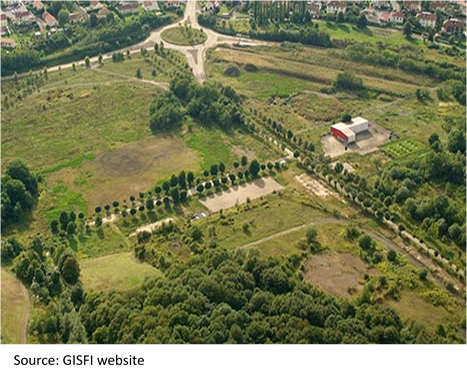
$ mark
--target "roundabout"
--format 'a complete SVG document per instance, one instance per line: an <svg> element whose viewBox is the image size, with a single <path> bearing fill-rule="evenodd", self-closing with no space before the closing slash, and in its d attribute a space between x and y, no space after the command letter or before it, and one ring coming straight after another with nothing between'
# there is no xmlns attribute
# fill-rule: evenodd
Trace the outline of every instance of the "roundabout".
<svg viewBox="0 0 467 378"><path fill-rule="evenodd" d="M189 24L185 23L186 24L179 24L179 26L173 27L166 29L161 33L161 37L164 42L175 45L180 46L193 46L201 44L205 42L208 37L202 29L198 29L194 28Z"/></svg>

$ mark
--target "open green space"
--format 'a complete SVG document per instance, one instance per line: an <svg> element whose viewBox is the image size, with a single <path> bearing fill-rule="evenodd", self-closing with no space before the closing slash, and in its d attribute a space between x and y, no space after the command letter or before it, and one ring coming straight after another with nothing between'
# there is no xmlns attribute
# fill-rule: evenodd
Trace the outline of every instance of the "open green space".
<svg viewBox="0 0 467 378"><path fill-rule="evenodd" d="M137 261L130 253L121 253L94 259L90 259L80 262L82 279L85 290L90 290L103 291L110 290L121 291L128 290L142 283L146 277L152 277L161 274L158 270L147 264Z"/></svg>
<svg viewBox="0 0 467 378"><path fill-rule="evenodd" d="M193 28L189 25L184 24L186 25L182 25L164 30L161 35L162 39L166 42L176 45L181 45L185 46L189 45L192 46L203 43L207 40L207 35L202 30Z"/></svg>
<svg viewBox="0 0 467 378"><path fill-rule="evenodd" d="M411 139L405 139L401 140L398 140L388 144L381 148L395 158L399 158L414 153L421 153L426 147L421 143Z"/></svg>

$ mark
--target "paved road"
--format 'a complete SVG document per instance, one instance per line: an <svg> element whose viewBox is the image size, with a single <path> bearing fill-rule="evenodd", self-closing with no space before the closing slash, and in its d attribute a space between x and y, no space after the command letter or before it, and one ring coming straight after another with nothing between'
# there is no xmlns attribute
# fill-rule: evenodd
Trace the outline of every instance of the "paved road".
<svg viewBox="0 0 467 378"><path fill-rule="evenodd" d="M249 46L267 45L267 42L249 39L223 35L212 30L208 29L203 29L207 36L207 40L203 43L195 46L180 46L171 44L164 41L164 47L178 51L184 54L195 77L200 83L206 80L205 64L205 58L207 50L221 44L230 44L228 45L239 44ZM152 31L147 39L132 46L102 54L103 60L111 59L113 52L125 52L128 50L132 53L139 52L142 47L150 49L154 47L155 43L159 43L162 41L161 34L164 30L175 27L180 23L186 22L196 29L201 29L197 19L197 11L198 1L187 1L183 19L175 24L166 25ZM71 68L73 64L80 65L84 65L84 60L79 60L74 62L48 68L49 72L57 71L60 66L62 69ZM97 62L98 56L90 58L91 63ZM27 72L18 74L18 77L23 77L29 74ZM2 78L4 80L13 78L13 74Z"/></svg>

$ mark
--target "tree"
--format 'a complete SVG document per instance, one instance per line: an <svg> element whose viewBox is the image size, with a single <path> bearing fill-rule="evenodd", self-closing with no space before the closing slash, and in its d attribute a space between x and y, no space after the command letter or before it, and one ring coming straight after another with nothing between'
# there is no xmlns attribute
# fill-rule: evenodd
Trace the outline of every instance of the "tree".
<svg viewBox="0 0 467 378"><path fill-rule="evenodd" d="M194 173L190 171L189 173L188 171L187 177L188 183L190 187L191 187L194 181Z"/></svg>
<svg viewBox="0 0 467 378"><path fill-rule="evenodd" d="M91 28L93 28L97 26L98 24L98 19L96 14L95 13L91 13L90 18L90 24Z"/></svg>
<svg viewBox="0 0 467 378"><path fill-rule="evenodd" d="M99 65L102 65L103 63L103 57L101 53L98 55L98 61Z"/></svg>
<svg viewBox="0 0 467 378"><path fill-rule="evenodd" d="M365 235L360 238L359 243L360 248L361 248L366 251L373 251L375 246L375 244L373 240L370 236L366 235Z"/></svg>
<svg viewBox="0 0 467 378"><path fill-rule="evenodd" d="M222 175L225 171L225 167L226 168L224 163L222 162L220 162L219 165L219 171Z"/></svg>
<svg viewBox="0 0 467 378"><path fill-rule="evenodd" d="M170 186L173 187L177 186L178 184L178 180L177 175L176 177L173 173L170 179Z"/></svg>
<svg viewBox="0 0 467 378"><path fill-rule="evenodd" d="M45 80L48 80L48 71L46 67L44 67L42 71L42 72L44 76Z"/></svg>
<svg viewBox="0 0 467 378"><path fill-rule="evenodd" d="M218 173L218 168L217 164L213 164L212 166L211 164L210 171L211 175L216 176Z"/></svg>
<svg viewBox="0 0 467 378"><path fill-rule="evenodd" d="M256 177L258 174L260 170L260 166L259 162L255 159L250 163L249 170L252 175Z"/></svg>
<svg viewBox="0 0 467 378"><path fill-rule="evenodd" d="M91 66L90 58L87 56L86 55L84 62L85 60L85 66L86 68L90 68Z"/></svg>
<svg viewBox="0 0 467 378"><path fill-rule="evenodd" d="M350 112L347 111L343 113L341 117L341 121L344 122L350 122L352 118L352 116Z"/></svg>
<svg viewBox="0 0 467 378"><path fill-rule="evenodd" d="M136 72L136 76L138 79L142 79L142 73L140 68L137 68Z"/></svg>
<svg viewBox="0 0 467 378"><path fill-rule="evenodd" d="M66 25L70 21L69 12L65 9L62 7L58 13L58 21L60 26L62 27Z"/></svg>
<svg viewBox="0 0 467 378"><path fill-rule="evenodd" d="M406 38L406 39L410 40L412 36L412 26L410 22L408 21L407 20L403 26L403 33Z"/></svg>
<svg viewBox="0 0 467 378"><path fill-rule="evenodd" d="M342 23L345 22L345 17L343 12L339 12L337 16L336 22L337 21L338 23Z"/></svg>
<svg viewBox="0 0 467 378"><path fill-rule="evenodd" d="M463 154L467 153L466 152L466 137L465 132L461 132L460 130L454 130L449 133L448 140L448 149L451 153L455 153L459 151Z"/></svg>
<svg viewBox="0 0 467 378"><path fill-rule="evenodd" d="M335 166L334 169L337 174L340 174L344 169L344 167L342 163L338 162Z"/></svg>
<svg viewBox="0 0 467 378"><path fill-rule="evenodd" d="M51 223L51 227L52 233L57 234L59 231L58 224L59 224L57 220L53 219Z"/></svg>
<svg viewBox="0 0 467 378"><path fill-rule="evenodd" d="M248 162L248 159L244 154L241 158L241 164L242 166L246 166Z"/></svg>
<svg viewBox="0 0 467 378"><path fill-rule="evenodd" d="M69 284L73 285L77 283L79 278L80 270L79 264L75 258L71 256L67 257L62 266L61 271L62 276L65 281Z"/></svg>
<svg viewBox="0 0 467 378"><path fill-rule="evenodd" d="M74 222L70 222L69 224L68 222L67 229L67 233L70 237L71 236L75 233L76 229L76 224Z"/></svg>
<svg viewBox="0 0 467 378"><path fill-rule="evenodd" d="M182 124L183 114L180 103L176 97L170 92L166 92L156 98L150 107L150 126L153 133L160 131L167 131L180 126Z"/></svg>
<svg viewBox="0 0 467 378"><path fill-rule="evenodd" d="M358 19L357 24L358 28L359 28L363 29L367 27L368 22L366 16L363 14L361 14Z"/></svg>

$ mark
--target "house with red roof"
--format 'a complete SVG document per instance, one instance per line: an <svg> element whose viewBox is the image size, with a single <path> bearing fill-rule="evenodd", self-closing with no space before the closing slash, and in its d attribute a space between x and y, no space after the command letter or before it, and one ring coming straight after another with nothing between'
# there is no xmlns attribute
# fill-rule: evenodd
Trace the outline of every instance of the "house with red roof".
<svg viewBox="0 0 467 378"><path fill-rule="evenodd" d="M58 25L58 22L55 17L48 12L46 11L44 11L42 15L42 17L46 23L49 27L54 27Z"/></svg>
<svg viewBox="0 0 467 378"><path fill-rule="evenodd" d="M452 18L451 19L444 21L442 29L444 31L448 34L461 34L464 32L465 28L463 22L458 19Z"/></svg>
<svg viewBox="0 0 467 378"><path fill-rule="evenodd" d="M416 17L419 21L421 25L425 28L429 27L434 28L436 27L436 22L437 18L435 14L428 12L420 12L422 13L418 13Z"/></svg>
<svg viewBox="0 0 467 378"><path fill-rule="evenodd" d="M341 13L345 14L346 10L346 3L343 1L329 1L327 5L327 13L332 14L336 14Z"/></svg>
<svg viewBox="0 0 467 378"><path fill-rule="evenodd" d="M390 22L394 24L403 24L404 22L404 14L401 12L392 12L390 16Z"/></svg>

